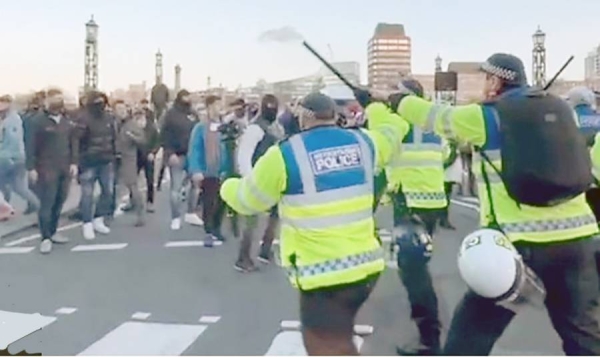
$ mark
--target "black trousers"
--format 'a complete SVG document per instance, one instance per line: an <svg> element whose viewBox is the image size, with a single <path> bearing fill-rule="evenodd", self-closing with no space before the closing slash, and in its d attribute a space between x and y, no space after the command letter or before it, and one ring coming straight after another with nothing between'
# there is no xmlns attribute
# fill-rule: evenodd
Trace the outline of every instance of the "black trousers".
<svg viewBox="0 0 600 357"><path fill-rule="evenodd" d="M413 259L399 254L397 257L398 275L406 290L411 308L411 317L417 326L420 336L420 343L433 354L439 352L440 346L441 323L439 319L438 302L428 264L420 259ZM433 238L442 209L426 209L408 208L404 193L400 190L392 196L394 225L401 225L407 218L408 214L416 214L423 221L426 230Z"/></svg>
<svg viewBox="0 0 600 357"><path fill-rule="evenodd" d="M40 201L40 209L38 213L38 219L42 240L52 238L56 233L63 205L67 198L69 193L71 178L68 171L56 171L40 170L37 185L37 190Z"/></svg>
<svg viewBox="0 0 600 357"><path fill-rule="evenodd" d="M566 355L600 355L600 330L595 310L597 306L599 294L598 277L595 266L593 243L592 239L586 238L574 241L550 244L514 243L524 260L543 282L547 292L545 304L551 319L553 326L563 341L563 349ZM498 306L491 300L479 296L469 291L455 309L444 350L445 355L489 355L495 343L502 334L514 316L513 312Z"/></svg>
<svg viewBox="0 0 600 357"><path fill-rule="evenodd" d="M154 203L154 165L155 167L154 161L149 161L147 157L138 156L137 165L138 175L141 170L144 170L145 180L146 178L147 189L146 194L148 203Z"/></svg>
<svg viewBox="0 0 600 357"><path fill-rule="evenodd" d="M444 188L448 204L447 205L442 214L440 218L442 221L447 222L449 221L449 212L450 202L452 191L452 189L455 183L453 182L444 182Z"/></svg>

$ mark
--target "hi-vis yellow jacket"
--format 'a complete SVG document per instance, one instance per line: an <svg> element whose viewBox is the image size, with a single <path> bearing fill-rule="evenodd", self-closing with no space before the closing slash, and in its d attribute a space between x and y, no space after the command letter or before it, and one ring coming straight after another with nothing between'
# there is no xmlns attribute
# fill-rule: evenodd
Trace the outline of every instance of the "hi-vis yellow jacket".
<svg viewBox="0 0 600 357"><path fill-rule="evenodd" d="M593 175L596 180L596 181L600 181L600 132L595 135L594 143L591 149L592 171Z"/></svg>
<svg viewBox="0 0 600 357"><path fill-rule="evenodd" d="M430 132L425 132L418 126L411 125L408 133L401 144L403 151L397 153L386 171L388 182L388 187L395 191L401 189L405 197L408 207L413 208L438 209L446 207L447 201L444 189L444 170L443 166L444 158L443 147L440 137Z"/></svg>
<svg viewBox="0 0 600 357"><path fill-rule="evenodd" d="M250 215L266 211L278 203L282 226L280 247L282 264L287 269L290 281L293 285L305 291L359 281L384 269L384 258L380 244L375 236L373 213L374 189L374 174L387 165L408 130L408 124L391 113L388 107L380 103L372 103L365 109L369 118L369 130L344 129L334 126L325 126L313 128L292 136L278 145L270 148L256 163L250 175L242 179L232 178L225 181L221 188L221 196L228 205L241 214Z"/></svg>
<svg viewBox="0 0 600 357"><path fill-rule="evenodd" d="M569 201L556 206L543 208L517 204L507 193L501 179L490 165L485 162L477 155L478 160L474 160L473 167L477 168L481 209L481 225L486 226L492 223L489 201L485 185L480 177L483 168L490 179L491 194L498 223L510 240L546 243L571 240L592 235L598 233L598 226L583 194ZM456 139L470 143L483 149L497 168L501 170L499 139L493 104L474 104L454 107L438 105L413 96L403 98L398 108L398 113L404 118L414 124L436 132L443 137Z"/></svg>

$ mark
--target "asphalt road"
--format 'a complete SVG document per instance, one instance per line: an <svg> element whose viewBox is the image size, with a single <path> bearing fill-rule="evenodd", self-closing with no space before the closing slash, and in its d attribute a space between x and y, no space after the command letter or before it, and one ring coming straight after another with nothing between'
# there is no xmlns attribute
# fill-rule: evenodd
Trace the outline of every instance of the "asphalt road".
<svg viewBox="0 0 600 357"><path fill-rule="evenodd" d="M283 331L282 325L293 325L298 318L297 293L290 287L281 269L275 265L263 266L260 272L249 274L237 273L232 266L237 255L238 241L232 237L222 246L207 248L194 244L202 239L202 228L184 225L181 231L170 232L167 197L163 191L158 197L157 212L149 216L147 227L133 228L134 217L127 215L118 218L113 224L113 232L92 242L83 241L79 225L63 231L73 241L65 246L56 246L51 255L43 256L38 253L36 231L28 231L0 241L0 350L8 344L12 353L24 350L51 355L263 355L268 354L299 355L303 353L298 331ZM406 295L393 269L388 269L380 280L376 289L359 315L357 324L373 326L373 334L362 336L361 353L374 355L393 355L396 344L410 342L417 334L410 319ZM458 231L441 231L436 238L434 258L431 267L439 298L442 322L447 326L452 311L465 289L456 268L456 256L461 239L476 227L477 212L463 203L452 207L452 219ZM509 327L492 352L497 355L562 355L559 339L551 327L545 311L532 310L521 313ZM380 226L390 226L390 213L388 208L379 213Z"/></svg>

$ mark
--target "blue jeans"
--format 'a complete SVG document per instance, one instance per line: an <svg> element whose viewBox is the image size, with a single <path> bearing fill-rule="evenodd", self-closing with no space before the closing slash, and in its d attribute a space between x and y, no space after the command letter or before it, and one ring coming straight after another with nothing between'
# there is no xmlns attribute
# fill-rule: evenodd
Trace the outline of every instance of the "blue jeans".
<svg viewBox="0 0 600 357"><path fill-rule="evenodd" d="M181 218L182 212L182 193L184 189L186 190L187 198L187 213L194 213L195 210L198 204L198 196L199 190L192 182L190 185L190 179L189 175L185 170L185 156L179 156L179 163L176 165L168 165L170 176L170 192L171 214L172 219ZM188 185L190 186L186 189Z"/></svg>
<svg viewBox="0 0 600 357"><path fill-rule="evenodd" d="M26 169L24 163L18 163L20 164L4 165L0 166L0 187L8 191L9 195L8 197L4 197L7 202L10 200L10 190L14 191L14 192L28 202L29 206L35 210L40 209L40 201L33 191L29 189Z"/></svg>
<svg viewBox="0 0 600 357"><path fill-rule="evenodd" d="M114 178L115 174L113 164L109 163L93 167L83 168L80 174L81 194L80 208L83 222L87 223L91 222L93 218L102 217L109 217L112 213L112 203L114 191ZM100 186L101 192L94 211L94 189L97 181Z"/></svg>

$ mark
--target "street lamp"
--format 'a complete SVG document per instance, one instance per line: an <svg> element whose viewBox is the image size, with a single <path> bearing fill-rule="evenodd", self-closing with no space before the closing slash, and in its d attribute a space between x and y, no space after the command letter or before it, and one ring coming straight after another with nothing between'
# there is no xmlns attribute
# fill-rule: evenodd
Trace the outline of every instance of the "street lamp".
<svg viewBox="0 0 600 357"><path fill-rule="evenodd" d="M438 72L442 70L442 59L438 54L436 58L435 59L435 71Z"/></svg>
<svg viewBox="0 0 600 357"><path fill-rule="evenodd" d="M546 34L538 27L537 31L533 34L533 39L534 47L543 47L545 42Z"/></svg>
<svg viewBox="0 0 600 357"><path fill-rule="evenodd" d="M96 24L92 14L90 21L86 23L86 38L87 42L96 42L98 38L98 25Z"/></svg>

